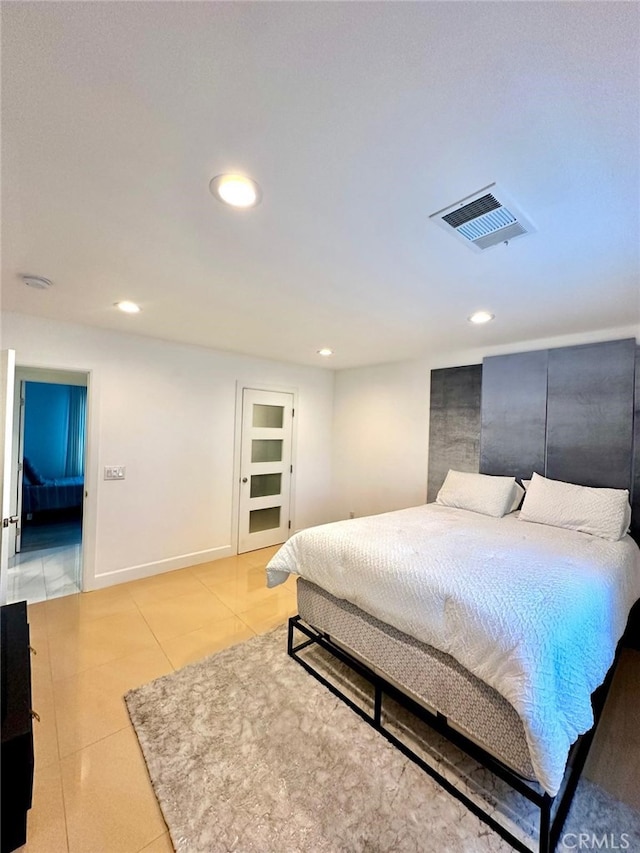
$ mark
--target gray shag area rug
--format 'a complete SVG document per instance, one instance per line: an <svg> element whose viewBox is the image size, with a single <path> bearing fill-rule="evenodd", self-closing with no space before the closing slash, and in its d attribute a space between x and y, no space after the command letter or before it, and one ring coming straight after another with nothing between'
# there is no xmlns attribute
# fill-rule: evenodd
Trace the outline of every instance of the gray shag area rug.
<svg viewBox="0 0 640 853"><path fill-rule="evenodd" d="M286 654L286 629L282 627L128 692L125 698L174 847L180 853L297 853L426 853L506 853L513 848L439 786ZM534 848L536 808L392 702L384 714L386 725L437 766L439 771ZM585 779L580 784L558 850L577 850L580 832L621 849L640 851L640 814L614 799ZM319 648L304 652L364 706L371 702L368 687Z"/></svg>

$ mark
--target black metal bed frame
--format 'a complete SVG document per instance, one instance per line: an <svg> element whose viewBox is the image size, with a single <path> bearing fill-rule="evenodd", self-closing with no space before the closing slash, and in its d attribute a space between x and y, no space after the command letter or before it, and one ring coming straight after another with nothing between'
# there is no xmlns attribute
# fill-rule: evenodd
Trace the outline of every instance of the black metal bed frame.
<svg viewBox="0 0 640 853"><path fill-rule="evenodd" d="M287 651L290 656L405 755L414 762L443 788L459 800L473 813L521 853L532 853L531 849L425 761L382 724L382 701L385 694L444 737L538 807L540 812L538 853L552 853L556 848L612 682L618 658L617 654L604 682L593 694L592 701L595 721L593 727L576 742L572 754L572 761L564 790L556 797L535 790L521 777L489 753L448 725L446 717L440 713L432 714L384 678L353 657L332 642L330 636L304 623L299 615L289 618ZM371 684L374 690L373 717L310 665L299 653L313 644L320 646ZM308 638L298 645L294 645L295 629ZM557 799L557 809L552 821L552 810Z"/></svg>

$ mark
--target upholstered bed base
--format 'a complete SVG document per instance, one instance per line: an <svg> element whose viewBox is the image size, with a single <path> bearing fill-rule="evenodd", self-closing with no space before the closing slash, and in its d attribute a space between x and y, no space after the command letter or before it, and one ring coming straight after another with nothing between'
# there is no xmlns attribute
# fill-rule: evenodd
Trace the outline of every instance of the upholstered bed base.
<svg viewBox="0 0 640 853"><path fill-rule="evenodd" d="M514 709L507 700L459 664L454 658L423 643L374 618L345 600L339 599L300 577L297 582L298 613L306 623L325 634L335 643L432 712L438 712L446 717L449 724L527 780L535 779L522 722Z"/></svg>

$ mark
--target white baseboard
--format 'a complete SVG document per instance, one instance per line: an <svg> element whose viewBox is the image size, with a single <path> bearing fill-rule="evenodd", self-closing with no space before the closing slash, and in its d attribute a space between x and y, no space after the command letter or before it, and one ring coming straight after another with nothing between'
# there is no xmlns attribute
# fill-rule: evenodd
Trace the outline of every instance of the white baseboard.
<svg viewBox="0 0 640 853"><path fill-rule="evenodd" d="M231 545L227 545L152 562L123 568L97 575L85 585L85 591L95 590L130 581L141 579L194 565L216 560L235 555L235 550Z"/></svg>

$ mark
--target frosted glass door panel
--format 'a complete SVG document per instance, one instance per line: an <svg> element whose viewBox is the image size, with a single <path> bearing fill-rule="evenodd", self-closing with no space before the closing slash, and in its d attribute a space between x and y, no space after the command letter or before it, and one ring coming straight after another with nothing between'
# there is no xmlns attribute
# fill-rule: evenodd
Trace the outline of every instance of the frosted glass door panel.
<svg viewBox="0 0 640 853"><path fill-rule="evenodd" d="M273 428L282 429L284 420L284 407L280 406L259 404L253 404L253 413L252 426L258 428Z"/></svg>
<svg viewBox="0 0 640 853"><path fill-rule="evenodd" d="M255 510L250 511L249 526L249 533L255 533L267 530L278 529L280 526L280 506L263 509Z"/></svg>
<svg viewBox="0 0 640 853"><path fill-rule="evenodd" d="M251 475L250 498L257 498L281 494L282 474L278 473L271 474Z"/></svg>
<svg viewBox="0 0 640 853"><path fill-rule="evenodd" d="M283 441L280 439L253 439L251 447L251 463L282 462Z"/></svg>

